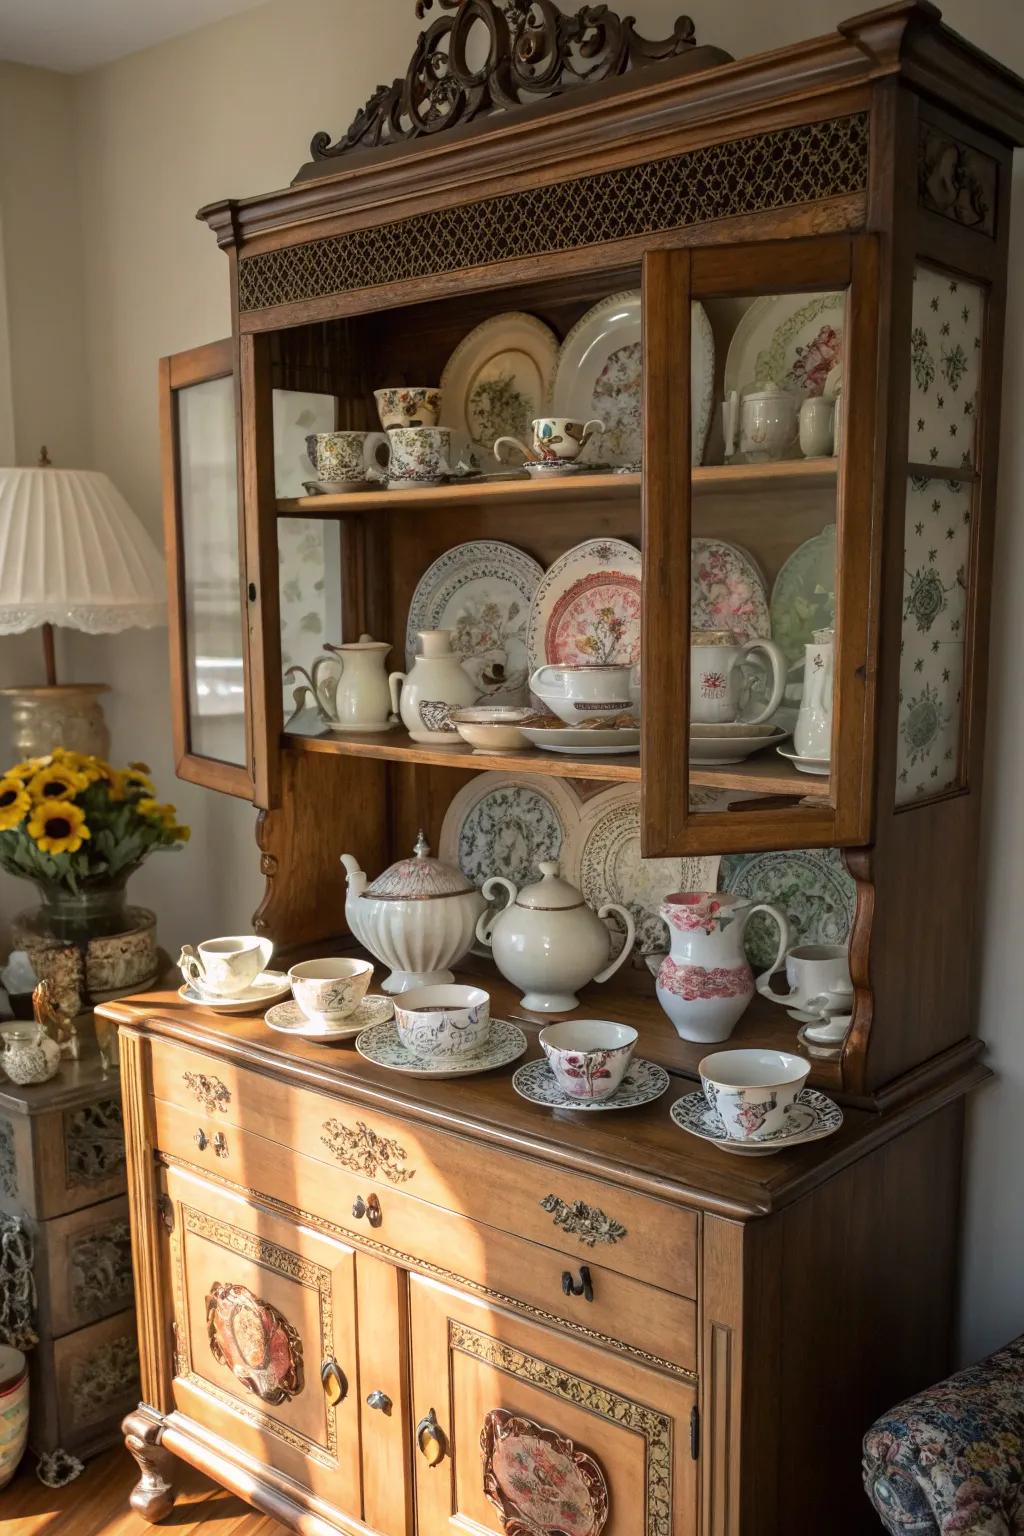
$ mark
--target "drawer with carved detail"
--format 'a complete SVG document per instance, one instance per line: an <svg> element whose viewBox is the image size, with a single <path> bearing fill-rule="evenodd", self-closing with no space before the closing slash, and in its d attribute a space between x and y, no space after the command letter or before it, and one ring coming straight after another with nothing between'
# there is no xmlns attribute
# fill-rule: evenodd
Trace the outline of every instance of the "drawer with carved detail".
<svg viewBox="0 0 1024 1536"><path fill-rule="evenodd" d="M692 1210L525 1156L377 1112L316 1091L290 1087L286 1092L271 1078L167 1042L152 1041L152 1090L159 1099L205 1111L218 1126L238 1125L318 1160L357 1173L380 1187L395 1187L479 1221L493 1222L498 1190L503 1225L530 1239L562 1248L584 1263L594 1262L684 1296L696 1297L697 1215Z"/></svg>
<svg viewBox="0 0 1024 1536"><path fill-rule="evenodd" d="M140 1395L138 1346L135 1307L56 1339L44 1338L30 1355L32 1415L30 1440L33 1450L53 1450L57 1445L73 1453L88 1454L111 1442L124 1415L138 1404Z"/></svg>
<svg viewBox="0 0 1024 1536"><path fill-rule="evenodd" d="M696 1359L696 1308L694 1302L604 1267L589 1254L583 1261L564 1247L538 1245L505 1228L479 1223L416 1198L408 1183L401 1188L382 1188L359 1174L326 1167L298 1153L283 1159L279 1145L251 1131L156 1100L154 1104L155 1138L160 1155L236 1185L254 1198L274 1202L295 1222L314 1220L338 1236L390 1261L475 1290L487 1298L602 1344L610 1350L673 1370L694 1371ZM445 1177L444 1163L434 1166L438 1179Z"/></svg>
<svg viewBox="0 0 1024 1536"><path fill-rule="evenodd" d="M30 1227L35 1255L34 1269L38 1296L39 1332L57 1337L109 1316L132 1305L133 1281L128 1202L124 1195Z"/></svg>
<svg viewBox="0 0 1024 1536"><path fill-rule="evenodd" d="M27 1114L0 1114L0 1209L26 1214L42 1222L123 1193L126 1186L124 1131L117 1076L89 1101Z"/></svg>

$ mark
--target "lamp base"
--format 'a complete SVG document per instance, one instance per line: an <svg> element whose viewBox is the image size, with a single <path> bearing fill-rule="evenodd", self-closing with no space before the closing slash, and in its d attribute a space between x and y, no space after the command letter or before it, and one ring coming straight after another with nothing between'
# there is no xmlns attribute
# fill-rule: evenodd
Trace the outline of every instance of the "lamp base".
<svg viewBox="0 0 1024 1536"><path fill-rule="evenodd" d="M46 755L58 747L106 758L110 750L110 736L98 696L110 690L106 684L67 684L0 688L0 697L11 699L12 743L15 755L24 758Z"/></svg>

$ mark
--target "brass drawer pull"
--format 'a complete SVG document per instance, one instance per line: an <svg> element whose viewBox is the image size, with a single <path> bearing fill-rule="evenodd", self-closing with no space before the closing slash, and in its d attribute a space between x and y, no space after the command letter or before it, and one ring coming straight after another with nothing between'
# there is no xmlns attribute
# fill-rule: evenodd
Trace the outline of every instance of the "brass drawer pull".
<svg viewBox="0 0 1024 1536"><path fill-rule="evenodd" d="M567 1296L583 1296L587 1302L592 1302L594 1298L593 1288L590 1271L587 1265L580 1266L578 1280L574 1280L572 1273L567 1270L562 1273L562 1291Z"/></svg>
<svg viewBox="0 0 1024 1536"><path fill-rule="evenodd" d="M431 1407L425 1417L420 1420L416 1428L416 1442L418 1448L430 1467L436 1467L444 1458L447 1451L447 1439L437 1420L435 1410Z"/></svg>
<svg viewBox="0 0 1024 1536"><path fill-rule="evenodd" d="M208 1144L208 1139L204 1130L201 1127L196 1131L193 1139L200 1152L204 1151Z"/></svg>
<svg viewBox="0 0 1024 1536"><path fill-rule="evenodd" d="M217 1157L226 1157L228 1154L228 1148L225 1135L221 1131L217 1131L214 1135L213 1140L213 1145L215 1153Z"/></svg>
<svg viewBox="0 0 1024 1536"><path fill-rule="evenodd" d="M348 1392L348 1382L343 1372L334 1359L330 1358L323 1363L321 1370L321 1380L329 1405L334 1409L343 1402Z"/></svg>
<svg viewBox="0 0 1024 1536"><path fill-rule="evenodd" d="M368 1396L366 1400L368 1407L381 1412L386 1416L390 1416L393 1406L391 1398L385 1393L379 1390L374 1390Z"/></svg>
<svg viewBox="0 0 1024 1536"><path fill-rule="evenodd" d="M372 1193L365 1202L362 1196L357 1197L352 1208L352 1215L358 1220L365 1217L372 1228L380 1228L383 1218L381 1207L376 1193Z"/></svg>

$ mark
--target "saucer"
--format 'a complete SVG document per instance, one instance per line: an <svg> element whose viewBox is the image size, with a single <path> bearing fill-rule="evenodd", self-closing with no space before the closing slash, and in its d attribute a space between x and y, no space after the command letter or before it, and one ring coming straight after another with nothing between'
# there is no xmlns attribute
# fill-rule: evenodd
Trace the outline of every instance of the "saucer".
<svg viewBox="0 0 1024 1536"><path fill-rule="evenodd" d="M695 1091L674 1102L670 1110L672 1121L682 1129L719 1146L722 1151L742 1156L766 1156L781 1150L827 1137L839 1129L844 1121L841 1109L822 1092L804 1088L787 1114L787 1125L784 1129L753 1141L736 1140L728 1136L717 1111L711 1108L702 1090Z"/></svg>
<svg viewBox="0 0 1024 1536"><path fill-rule="evenodd" d="M393 1018L394 1006L392 999L383 995L367 994L351 1015L339 1020L318 1022L309 1019L294 1000L278 1004L267 1012L264 1022L273 1030L312 1040L332 1040L352 1038L362 1030Z"/></svg>
<svg viewBox="0 0 1024 1536"><path fill-rule="evenodd" d="M620 1086L604 1100L586 1101L573 1098L559 1086L545 1058L526 1063L516 1070L512 1080L515 1091L530 1102L552 1108L588 1112L631 1109L639 1107L659 1098L669 1086L669 1074L659 1065L641 1058L632 1059Z"/></svg>
<svg viewBox="0 0 1024 1536"><path fill-rule="evenodd" d="M808 1037L807 1030L810 1026L804 1025L798 1032L797 1040L806 1051L808 1055L814 1058L828 1060L837 1060L841 1055L845 1040L845 1035L837 1041L828 1042L824 1041L816 1041Z"/></svg>
<svg viewBox="0 0 1024 1536"><path fill-rule="evenodd" d="M640 752L640 730L631 728L605 728L585 729L580 727L550 728L521 727L522 733L532 744L540 749L579 756L624 754Z"/></svg>
<svg viewBox="0 0 1024 1536"><path fill-rule="evenodd" d="M219 1013L246 1013L260 1011L283 998L290 996L291 988L288 976L282 972L267 970L258 975L253 984L242 992L226 998L205 994L188 982L178 988L178 995L184 1002L208 1008Z"/></svg>
<svg viewBox="0 0 1024 1536"><path fill-rule="evenodd" d="M490 1033L486 1043L471 1054L459 1059L431 1064L416 1056L402 1045L394 1021L379 1023L363 1031L356 1040L356 1049L366 1059L376 1065L413 1076L445 1079L480 1073L504 1066L518 1059L527 1049L527 1037L518 1026L508 1021L492 1018Z"/></svg>
<svg viewBox="0 0 1024 1536"><path fill-rule="evenodd" d="M323 481L311 482L303 482L303 488L309 496L321 495L336 495L354 493L377 489L381 489L383 482L378 479L365 478L361 480L336 482Z"/></svg>
<svg viewBox="0 0 1024 1536"><path fill-rule="evenodd" d="M701 727L698 734L694 734L695 728L691 723L688 752L689 762L713 766L739 763L755 753L785 740L789 733L778 727L766 734L751 728L746 731L735 727L722 729L720 734L709 734L714 727Z"/></svg>
<svg viewBox="0 0 1024 1536"><path fill-rule="evenodd" d="M797 753L784 750L781 745L776 748L779 754L793 763L797 770L811 775L828 776L831 770L830 758L804 757Z"/></svg>
<svg viewBox="0 0 1024 1536"><path fill-rule="evenodd" d="M582 472L582 467L573 462L542 462L526 461L522 467L532 478L543 479L578 474Z"/></svg>

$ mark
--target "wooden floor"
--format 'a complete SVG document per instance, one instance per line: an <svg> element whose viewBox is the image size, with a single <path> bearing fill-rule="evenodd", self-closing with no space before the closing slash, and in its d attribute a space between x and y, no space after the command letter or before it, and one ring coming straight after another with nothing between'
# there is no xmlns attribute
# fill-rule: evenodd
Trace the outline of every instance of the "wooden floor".
<svg viewBox="0 0 1024 1536"><path fill-rule="evenodd" d="M137 1478L137 1466L120 1446L90 1461L81 1477L63 1489L52 1490L42 1485L34 1475L35 1460L29 1455L16 1479L0 1493L0 1533L4 1536L141 1536L145 1533L167 1532L167 1536L188 1536L197 1531L204 1536L285 1536L284 1528L210 1482L190 1468L182 1466L179 1495L172 1513L157 1527L138 1517L128 1506L128 1495Z"/></svg>

